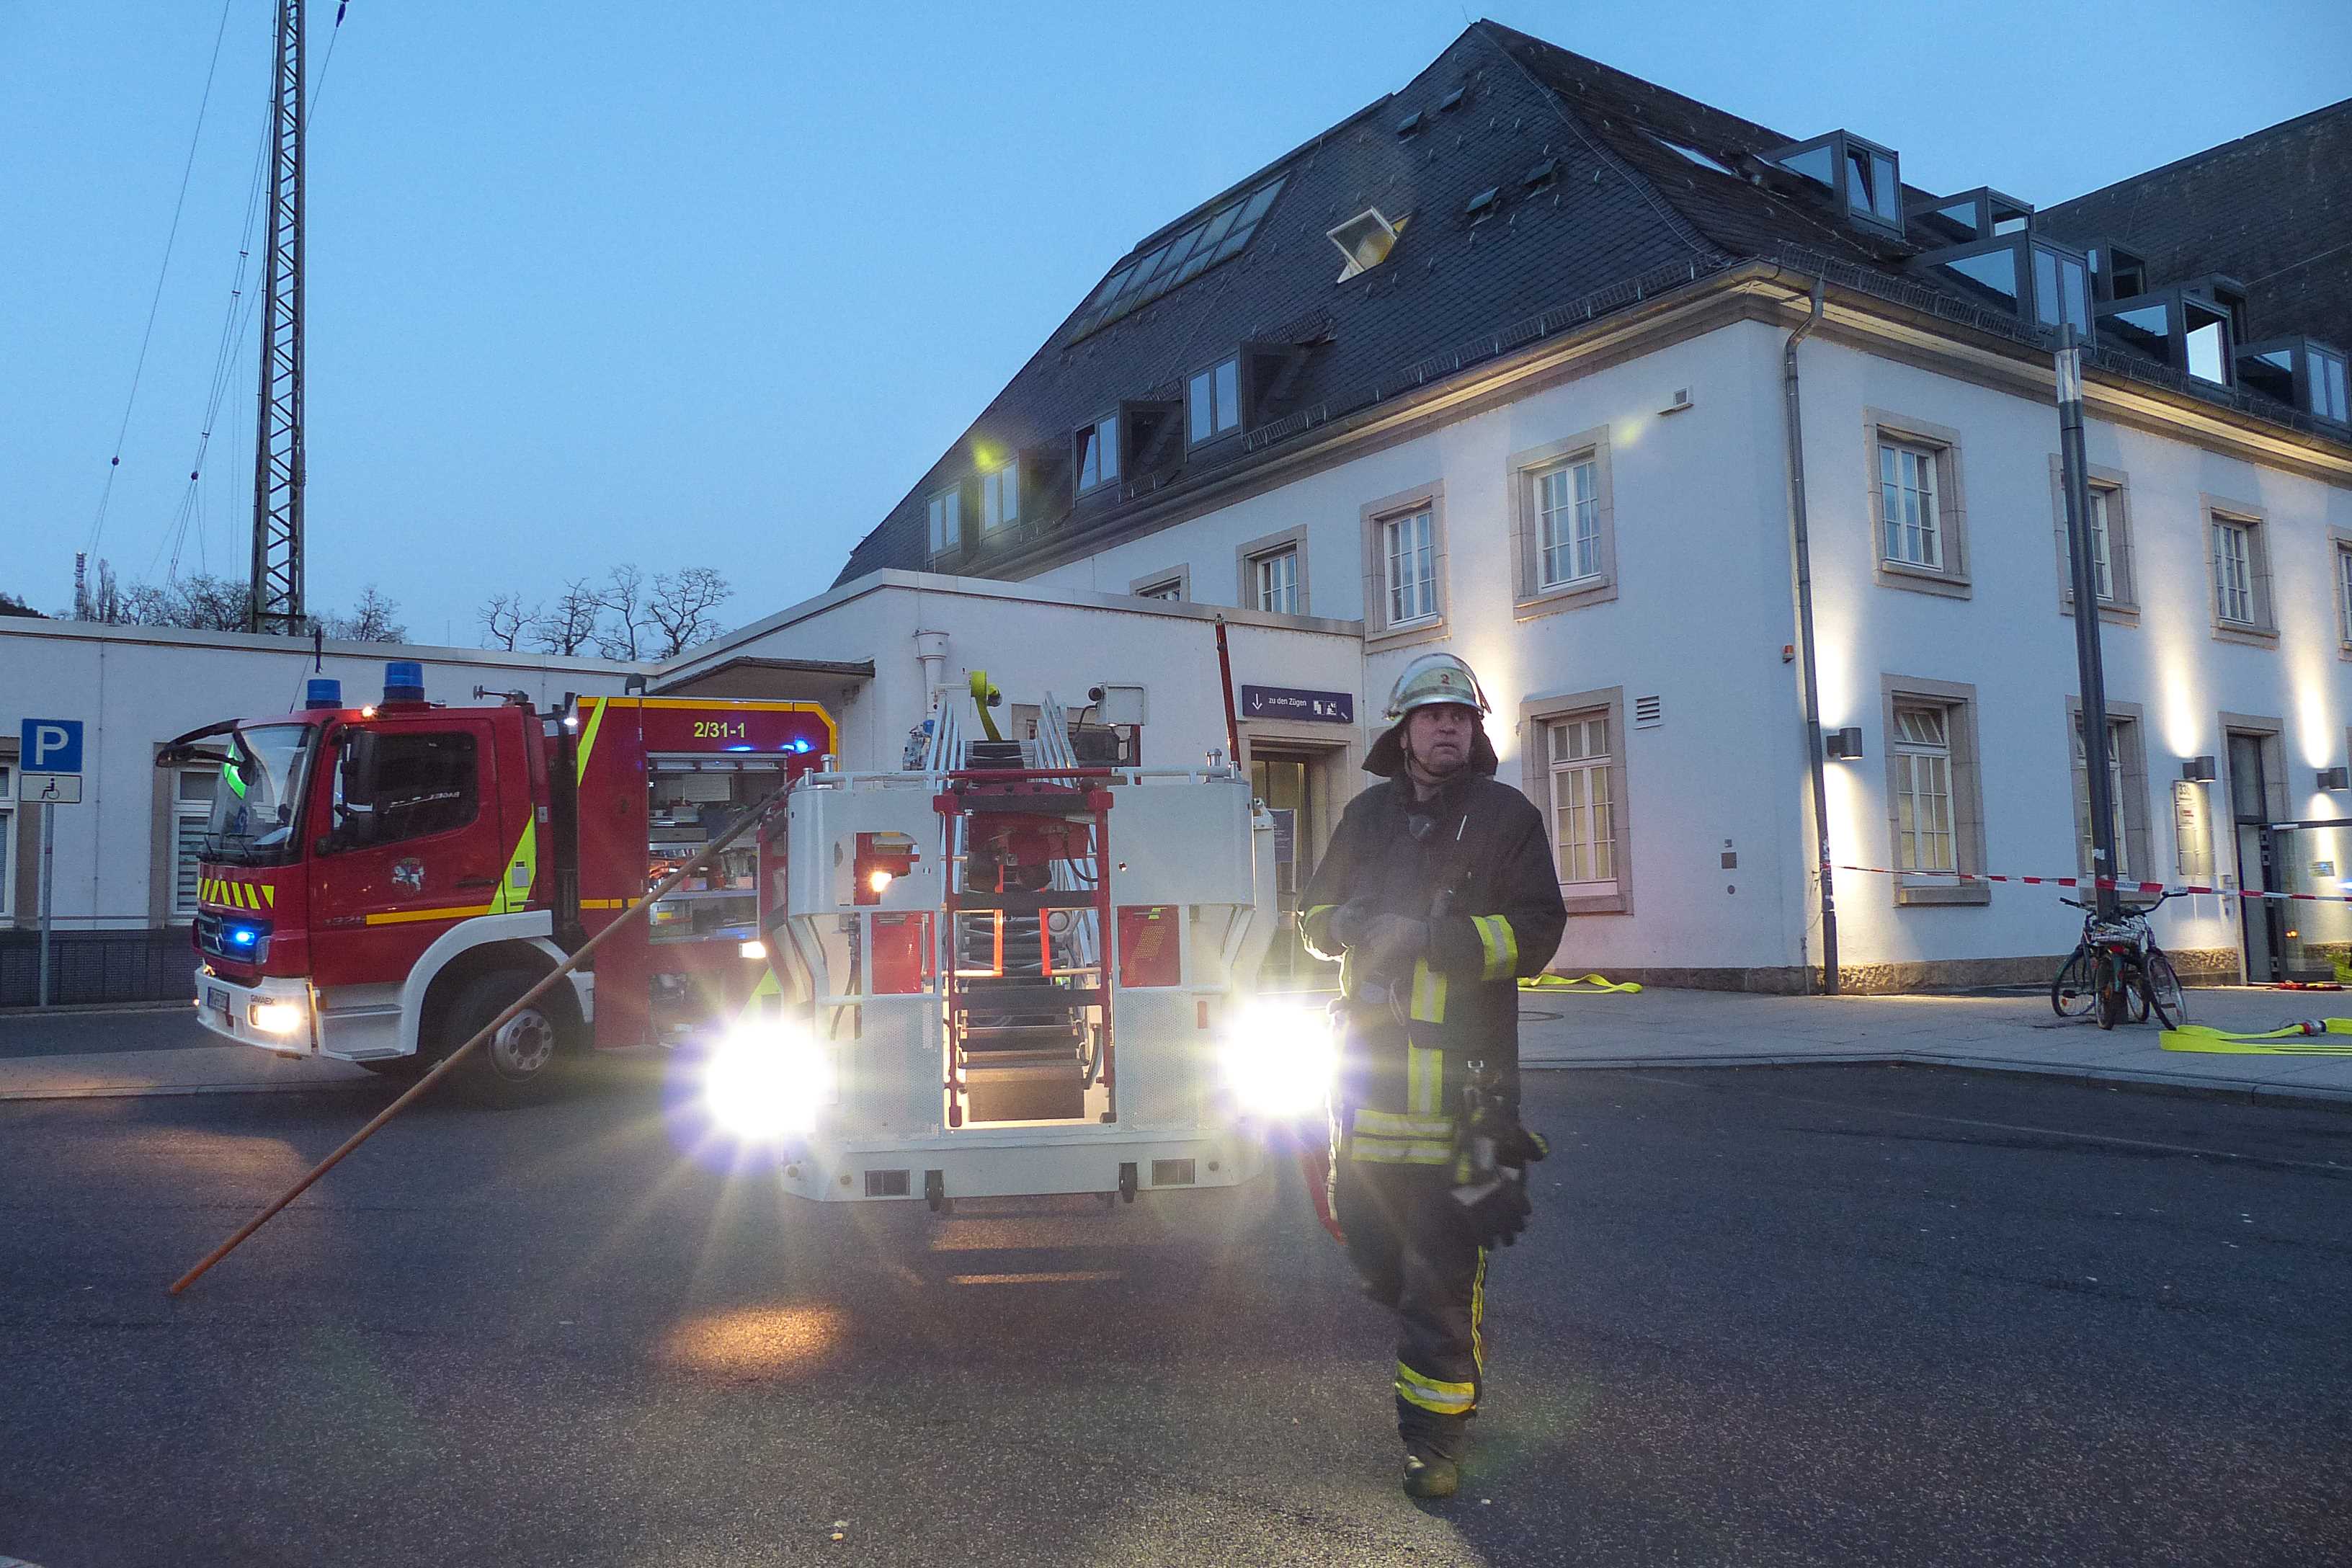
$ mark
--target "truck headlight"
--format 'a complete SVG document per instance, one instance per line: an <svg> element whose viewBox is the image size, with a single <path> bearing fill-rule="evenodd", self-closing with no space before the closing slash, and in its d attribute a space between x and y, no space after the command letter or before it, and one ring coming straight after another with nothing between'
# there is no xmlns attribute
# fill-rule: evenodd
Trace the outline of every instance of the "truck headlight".
<svg viewBox="0 0 2352 1568"><path fill-rule="evenodd" d="M1300 1003L1260 1000L1244 1005L1228 1024L1220 1047L1225 1079L1236 1102L1245 1111L1270 1119L1286 1119L1312 1114L1322 1108L1336 1069L1336 1047L1328 1015L1322 1009Z"/></svg>
<svg viewBox="0 0 2352 1568"><path fill-rule="evenodd" d="M756 1141L812 1131L819 1110L835 1099L835 1076L829 1055L803 1030L771 1018L741 1023L724 1036L706 1064L704 1099L715 1121L739 1137Z"/></svg>
<svg viewBox="0 0 2352 1568"><path fill-rule="evenodd" d="M285 1036L298 1033L305 1027L307 1021L306 1009L299 1003L279 1000L251 1003L248 1007L248 1022L254 1028L268 1034Z"/></svg>

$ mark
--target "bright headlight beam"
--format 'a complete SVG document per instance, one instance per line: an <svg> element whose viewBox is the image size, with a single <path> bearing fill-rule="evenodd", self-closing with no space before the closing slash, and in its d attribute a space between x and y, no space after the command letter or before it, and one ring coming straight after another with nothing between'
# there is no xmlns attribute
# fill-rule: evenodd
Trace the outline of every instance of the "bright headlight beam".
<svg viewBox="0 0 2352 1568"><path fill-rule="evenodd" d="M300 1031L306 1021L304 1007L296 1003L281 1001L252 1003L248 1010L248 1022L257 1029L274 1035L289 1035Z"/></svg>
<svg viewBox="0 0 2352 1568"><path fill-rule="evenodd" d="M730 1132L747 1140L763 1140L812 1131L819 1110L834 1099L834 1074L828 1057L815 1043L795 1028L769 1019L740 1025L722 1039L705 1068L704 1100L714 1120Z"/></svg>
<svg viewBox="0 0 2352 1568"><path fill-rule="evenodd" d="M1237 1103L1248 1112L1276 1119L1304 1116L1322 1109L1336 1068L1336 1048L1326 1013L1304 1004L1262 1001L1249 1004L1238 1012L1226 1029L1221 1051L1226 1079Z"/></svg>

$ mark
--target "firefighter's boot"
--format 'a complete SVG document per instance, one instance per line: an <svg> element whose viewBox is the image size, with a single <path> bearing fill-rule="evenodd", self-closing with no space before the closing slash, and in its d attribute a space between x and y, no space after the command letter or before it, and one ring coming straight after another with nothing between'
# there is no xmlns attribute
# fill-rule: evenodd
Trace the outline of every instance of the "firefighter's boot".
<svg viewBox="0 0 2352 1568"><path fill-rule="evenodd" d="M1407 1495L1419 1499L1440 1499L1453 1497L1458 1489L1459 1474L1457 1462L1416 1446L1407 1447L1402 1479L1402 1489Z"/></svg>

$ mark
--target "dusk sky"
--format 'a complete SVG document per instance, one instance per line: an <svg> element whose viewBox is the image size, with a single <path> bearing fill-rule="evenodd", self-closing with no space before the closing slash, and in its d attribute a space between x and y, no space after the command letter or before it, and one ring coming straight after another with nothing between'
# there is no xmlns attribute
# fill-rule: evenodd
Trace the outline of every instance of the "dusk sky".
<svg viewBox="0 0 2352 1568"><path fill-rule="evenodd" d="M337 38L332 0L312 0L312 80L333 41L309 139L308 548L313 612L342 608L372 580L396 600L416 641L477 642L476 605L501 589L543 599L567 576L713 564L734 579L733 624L821 591L871 529L1134 239L1414 76L1479 13L1448 3L941 7L353 0ZM0 587L50 611L69 603L73 552L93 546L129 582L205 569L243 575L249 535L255 345L243 331L199 486L201 525L178 529L236 267L266 103L270 0L215 0L0 4ZM1937 6L1830 0L1790 8L1687 0L1683 4L1499 5L1495 18L1798 137L1842 127L1899 149L1907 183L1943 191L1984 184L2048 204L2333 102L2352 89L2352 8L2338 0L2000 0ZM217 33L219 58L112 491L97 525Z"/></svg>

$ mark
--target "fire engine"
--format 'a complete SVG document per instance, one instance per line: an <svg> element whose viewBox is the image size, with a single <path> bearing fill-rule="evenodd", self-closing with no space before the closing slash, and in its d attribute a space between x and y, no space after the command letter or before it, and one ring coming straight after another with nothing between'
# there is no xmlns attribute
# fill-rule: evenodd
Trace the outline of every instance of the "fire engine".
<svg viewBox="0 0 2352 1568"><path fill-rule="evenodd" d="M222 771L198 868L195 999L202 1024L224 1037L285 1054L331 1058L384 1072L412 1068L460 1045L779 783L816 770L838 744L833 720L810 703L589 696L541 714L519 693L498 706L446 707L425 700L419 664L394 661L379 702L345 709L336 680L313 679L303 711L212 724L168 743L162 765L216 762ZM593 966L504 1026L476 1055L484 1088L519 1093L542 1083L571 1048L634 1047L681 1037L746 1002L767 970L758 929L755 854L729 851L599 948Z"/></svg>
<svg viewBox="0 0 2352 1568"><path fill-rule="evenodd" d="M1318 1105L1328 1070L1327 1034L1307 1010L1253 995L1276 918L1273 822L1221 752L1196 766L1142 768L1088 749L1048 693L1029 738L999 734L984 674L972 679L982 737L966 742L959 701L940 693L898 771L845 771L832 719L811 703L589 696L541 714L519 695L499 707L443 707L425 701L418 666L392 664L383 700L353 710L320 680L304 712L210 725L168 745L165 764L215 759L223 772L201 868L196 1003L205 1026L236 1041L392 1070L459 1046L748 811L767 802L760 830L734 842L476 1050L480 1083L520 1093L543 1082L579 1047L688 1046L712 1121L739 1138L774 1144L785 1190L814 1200L990 1197L1231 1187L1263 1169L1266 1127Z"/></svg>

